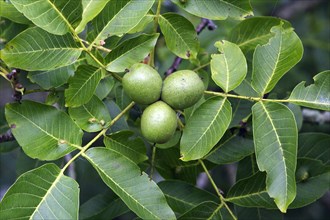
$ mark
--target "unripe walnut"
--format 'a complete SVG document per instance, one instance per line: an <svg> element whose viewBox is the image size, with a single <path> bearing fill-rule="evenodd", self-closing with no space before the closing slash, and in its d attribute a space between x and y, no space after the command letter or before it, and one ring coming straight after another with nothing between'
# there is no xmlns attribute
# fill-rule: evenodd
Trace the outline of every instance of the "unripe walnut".
<svg viewBox="0 0 330 220"><path fill-rule="evenodd" d="M162 92L161 99L175 109L184 109L189 107L193 105L202 97L204 90L204 86L203 82L198 75L194 72L190 70L182 70L173 73L164 80Z"/></svg>
<svg viewBox="0 0 330 220"><path fill-rule="evenodd" d="M152 104L145 109L142 115L141 120L141 131L143 136L149 141L155 143L164 143L170 140L174 133L177 127L177 117L175 112L172 108L162 101L157 102Z"/></svg>
<svg viewBox="0 0 330 220"><path fill-rule="evenodd" d="M158 100L160 97L162 86L162 80L158 72L148 65L141 63L137 63L132 66L129 70L130 71L123 76L122 82L123 88L125 92L131 99L137 103L142 104L150 104Z"/></svg>

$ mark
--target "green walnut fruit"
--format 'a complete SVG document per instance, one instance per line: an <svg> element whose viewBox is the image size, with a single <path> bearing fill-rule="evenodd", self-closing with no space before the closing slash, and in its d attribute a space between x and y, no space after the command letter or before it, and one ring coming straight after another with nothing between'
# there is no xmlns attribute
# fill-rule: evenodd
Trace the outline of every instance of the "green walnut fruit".
<svg viewBox="0 0 330 220"><path fill-rule="evenodd" d="M158 72L148 65L141 63L137 63L132 66L129 70L130 71L123 76L122 82L123 88L125 92L131 99L137 103L142 104L150 104L158 100L160 97L162 86L162 79L158 73Z"/></svg>
<svg viewBox="0 0 330 220"><path fill-rule="evenodd" d="M145 109L142 115L141 120L141 131L143 136L149 141L155 143L164 143L170 140L174 133L177 127L177 117L175 111L168 105L161 101L152 104Z"/></svg>
<svg viewBox="0 0 330 220"><path fill-rule="evenodd" d="M164 80L162 92L161 99L175 109L184 109L189 107L193 105L202 97L204 90L204 85L202 81L198 75L194 72L190 70L182 70L173 73Z"/></svg>

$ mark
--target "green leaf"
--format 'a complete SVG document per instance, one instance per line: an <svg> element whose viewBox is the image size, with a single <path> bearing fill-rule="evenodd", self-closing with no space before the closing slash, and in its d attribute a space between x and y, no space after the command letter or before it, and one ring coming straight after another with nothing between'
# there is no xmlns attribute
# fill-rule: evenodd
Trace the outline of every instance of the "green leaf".
<svg viewBox="0 0 330 220"><path fill-rule="evenodd" d="M299 208L314 202L322 196L329 188L330 171L328 167L326 167L319 161L311 159L299 158L297 164L297 171L295 175L297 176L297 195L292 203L290 204L289 209ZM238 181L229 191L226 200L235 204L246 207L257 207L271 209L275 209L276 207L275 203L269 196L267 192L265 183L266 177L266 173L257 172L257 173L247 178Z"/></svg>
<svg viewBox="0 0 330 220"><path fill-rule="evenodd" d="M220 54L214 54L210 57L212 57L210 67L211 65L212 78L216 84L222 88L226 93L236 88L242 82L245 77L247 73L247 63L244 55L241 50L237 45L232 43L228 41L216 41L215 46L219 49Z"/></svg>
<svg viewBox="0 0 330 220"><path fill-rule="evenodd" d="M204 170L199 163L195 161L185 162L179 159L180 157L180 151L178 147L173 147L166 149L157 149L155 162L155 166L160 175L165 179L178 179L194 185L196 184L196 180L198 176Z"/></svg>
<svg viewBox="0 0 330 220"><path fill-rule="evenodd" d="M119 132L110 134L104 138L104 143L106 147L124 156L125 156L137 164L138 164L148 159L146 155L146 147L142 139L138 137L133 138L134 132L133 132L129 130L124 130Z"/></svg>
<svg viewBox="0 0 330 220"><path fill-rule="evenodd" d="M206 201L193 208L182 215L177 219L180 220L198 220L202 219L219 220L223 220L222 215L220 211L221 205L218 204L214 202Z"/></svg>
<svg viewBox="0 0 330 220"><path fill-rule="evenodd" d="M269 196L266 189L266 173L258 172L253 175L244 179L239 180L234 186L232 186L228 193L226 200L240 206L249 207L258 207L271 209L269 208L277 208L274 202Z"/></svg>
<svg viewBox="0 0 330 220"><path fill-rule="evenodd" d="M219 198L215 196L215 195L201 189L197 188L193 185L189 184L186 182L175 180L166 180L157 184L163 192L166 198L168 203L174 212L181 215L186 212L204 202L209 201L218 202Z"/></svg>
<svg viewBox="0 0 330 220"><path fill-rule="evenodd" d="M13 6L14 5L5 1L1 1L0 4L0 9L1 7L0 13L0 17L6 18L14 22L22 24L31 24L31 22L21 13Z"/></svg>
<svg viewBox="0 0 330 220"><path fill-rule="evenodd" d="M298 141L299 145L298 150L298 157L310 158L312 159L319 160L326 165L330 165L330 156L329 158L330 152L329 144L330 142L330 136L329 134L319 133L301 133L303 134L299 134L299 138Z"/></svg>
<svg viewBox="0 0 330 220"><path fill-rule="evenodd" d="M55 88L60 86L66 83L70 77L74 75L74 73L75 69L73 64L70 64L72 65L62 67L55 69L51 70L39 71L29 72L27 76L30 80L31 82L36 83L45 89Z"/></svg>
<svg viewBox="0 0 330 220"><path fill-rule="evenodd" d="M92 148L85 153L84 156L94 167L96 169L103 180L125 203L128 207L140 217L146 219L175 219L175 215L166 202L166 200L162 192L154 182L149 180L148 176L144 173L141 174L139 167L132 161L118 153L110 149L102 148Z"/></svg>
<svg viewBox="0 0 330 220"><path fill-rule="evenodd" d="M154 18L155 15L153 14L149 14L145 15L139 23L133 28L128 32L128 34L132 34L140 32L144 30L147 26L153 22Z"/></svg>
<svg viewBox="0 0 330 220"><path fill-rule="evenodd" d="M68 34L61 36L53 35L37 27L32 27L22 32L9 42L6 45L4 49L0 51L1 58L8 66L22 69L30 71L42 70L46 71L69 65L75 62L81 54L82 50L77 43L73 40L72 36Z"/></svg>
<svg viewBox="0 0 330 220"><path fill-rule="evenodd" d="M296 123L293 114L285 105L277 103L259 102L252 107L253 123L253 130L255 151L259 170L267 172L267 179L266 181L267 191L271 197L275 199L275 203L281 212L285 213L287 208L294 199L296 195L295 173L297 156L297 149L298 133Z"/></svg>
<svg viewBox="0 0 330 220"><path fill-rule="evenodd" d="M81 20L82 8L81 1L71 0L34 0L11 0L11 3L15 6L17 10L24 14L24 16L31 20L34 24L48 32L54 34L59 35L63 35L70 31Z"/></svg>
<svg viewBox="0 0 330 220"><path fill-rule="evenodd" d="M170 148L175 146L179 143L181 136L181 131L175 131L174 135L170 138L170 140L165 143L161 144L158 143L154 146L161 149L165 149Z"/></svg>
<svg viewBox="0 0 330 220"><path fill-rule="evenodd" d="M143 34L137 37L127 40L123 42L115 48L107 55L106 60L108 63L106 67L108 71L117 72L123 72L134 64L143 60L150 52L154 48L158 38L160 34L156 34L150 35Z"/></svg>
<svg viewBox="0 0 330 220"><path fill-rule="evenodd" d="M151 8L155 1L155 0L123 0L119 1L110 1L104 8L101 12L94 20L93 25L96 32L96 36L91 44L99 44L100 41L115 35L120 36L127 33L139 23L148 12Z"/></svg>
<svg viewBox="0 0 330 220"><path fill-rule="evenodd" d="M106 106L105 105L98 97L94 96L93 96L88 103L85 104L81 106L73 108L69 107L69 114L73 120L77 123L79 127L88 132L96 132L108 127L111 121L111 118Z"/></svg>
<svg viewBox="0 0 330 220"><path fill-rule="evenodd" d="M79 25L76 27L75 32L78 33L82 32L84 29L87 23L97 16L102 10L110 0L82 0L82 9L83 7L82 15L82 19Z"/></svg>
<svg viewBox="0 0 330 220"><path fill-rule="evenodd" d="M214 146L221 138L225 132L229 125L231 120L232 115L230 102L226 99L221 97L213 97L204 102L199 108L195 110L193 114L189 119L184 129L180 144L180 148L183 161L195 160L204 157Z"/></svg>
<svg viewBox="0 0 330 220"><path fill-rule="evenodd" d="M184 17L178 14L174 13L168 13L162 14L159 18L159 22L160 28L165 38L165 41L168 48L170 50L175 54L180 57L186 59L192 58L192 59L196 58L199 48L199 43L196 32L192 23Z"/></svg>
<svg viewBox="0 0 330 220"><path fill-rule="evenodd" d="M85 220L90 219L88 220L97 219L103 219L102 216L106 215L107 220L108 219L113 219L129 211L129 210L125 204L113 193L104 192L101 194L99 194L93 197L87 201L83 204L81 206L79 210L80 211L79 215L79 219Z"/></svg>
<svg viewBox="0 0 330 220"><path fill-rule="evenodd" d="M69 107L76 107L84 104L88 102L92 97L102 76L102 68L97 68L92 66L86 65L83 65L79 66L74 76L75 77L73 77L69 79L69 88L65 90L65 94L66 106Z"/></svg>
<svg viewBox="0 0 330 220"><path fill-rule="evenodd" d="M0 203L0 219L78 219L79 193L79 188L77 182L73 179L64 175L62 171L54 164L45 164L45 165L25 173L19 177L7 192Z"/></svg>
<svg viewBox="0 0 330 220"><path fill-rule="evenodd" d="M120 111L122 111L114 101L110 100L110 101L106 99L104 102L106 105L110 113L111 118L114 118L122 112ZM114 132L126 129L126 130L129 129L127 122L125 118L126 117L122 117L117 121L110 127L110 131L113 132Z"/></svg>
<svg viewBox="0 0 330 220"><path fill-rule="evenodd" d="M213 151L205 158L215 164L225 164L232 163L238 161L251 154L254 153L254 147L253 140L241 137L236 134L235 134L223 142L217 145Z"/></svg>
<svg viewBox="0 0 330 220"><path fill-rule="evenodd" d="M101 80L96 89L95 94L100 100L102 100L107 97L113 88L115 84L115 82L113 78L111 77L106 77L102 79Z"/></svg>
<svg viewBox="0 0 330 220"><path fill-rule="evenodd" d="M283 27L285 31L290 31L291 27L290 23L284 20L278 18L272 17L251 17L241 22L233 28L229 35L229 41L230 41L238 45L244 53L245 53L251 50L254 50L257 45L263 45L267 43L274 35L274 33L270 31L272 27L277 26L283 23L282 27Z"/></svg>
<svg viewBox="0 0 330 220"><path fill-rule="evenodd" d="M117 105L122 109L124 109L132 100L130 98L125 92L122 85L121 84L117 84L116 88L115 89L115 97Z"/></svg>
<svg viewBox="0 0 330 220"><path fill-rule="evenodd" d="M328 70L329 71L324 71L320 73L313 77L315 83L306 87L304 86L306 82L302 82L297 85L292 92L288 100L288 101L296 104L299 105L311 108L314 108L322 110L330 111L330 87L329 89L330 81L330 71Z"/></svg>
<svg viewBox="0 0 330 220"><path fill-rule="evenodd" d="M297 163L297 167L296 178L298 182L297 185L297 195L295 199L289 207L290 208L299 208L305 206L314 202L318 199L322 197L329 189L330 185L330 168L323 165L321 161L310 159L299 159Z"/></svg>
<svg viewBox="0 0 330 220"><path fill-rule="evenodd" d="M233 115L231 123L229 127L235 127L240 126L241 121L251 115L251 108L254 103L250 101L241 99L233 99L229 101L232 103Z"/></svg>
<svg viewBox="0 0 330 220"><path fill-rule="evenodd" d="M28 156L42 160L54 160L60 158L78 148L81 146L83 133L67 114L51 106L27 100L23 100L21 104L17 103L13 104L7 104L5 110L7 122L11 125L13 135Z"/></svg>
<svg viewBox="0 0 330 220"><path fill-rule="evenodd" d="M261 96L271 91L284 74L286 73L294 66L299 62L302 57L303 53L303 47L301 42L299 38L294 31L285 31L281 26L276 26L271 29L271 32L274 33L274 37L271 38L267 44L263 45L258 45L254 52L253 59L252 86L257 93Z"/></svg>
<svg viewBox="0 0 330 220"><path fill-rule="evenodd" d="M173 2L179 6L179 7L188 12L199 17L206 18L214 20L224 20L229 17L241 20L245 19L245 17L253 15L252 9L249 0L232 1L232 0L188 0L184 1L180 0L170 0Z"/></svg>

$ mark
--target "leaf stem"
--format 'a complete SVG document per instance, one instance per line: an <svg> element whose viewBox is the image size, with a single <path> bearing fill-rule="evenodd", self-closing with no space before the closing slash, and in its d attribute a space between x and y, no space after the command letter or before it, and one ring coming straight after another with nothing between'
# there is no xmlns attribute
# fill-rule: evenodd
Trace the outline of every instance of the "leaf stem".
<svg viewBox="0 0 330 220"><path fill-rule="evenodd" d="M94 45L94 44L91 46L97 49L101 50L108 53L112 51L111 49L106 48L102 46ZM91 45L91 43L85 40L82 39L80 40L89 45Z"/></svg>
<svg viewBox="0 0 330 220"><path fill-rule="evenodd" d="M214 181L206 167L203 161L201 160L199 160L199 161L202 166L212 185L220 199L221 203L222 204L224 205L234 220L237 220L237 218L233 213L226 203L225 200L225 199L220 192Z"/></svg>
<svg viewBox="0 0 330 220"><path fill-rule="evenodd" d="M152 149L152 155L151 162L151 166L149 178L151 181L153 176L154 170L154 166L156 154L157 147L156 149L155 144L153 144Z"/></svg>
<svg viewBox="0 0 330 220"><path fill-rule="evenodd" d="M198 67L197 67L194 69L192 70L195 72L201 69L202 69L207 66L210 65L210 62L208 62L204 64Z"/></svg>
<svg viewBox="0 0 330 220"><path fill-rule="evenodd" d="M159 18L161 9L162 1L163 0L158 0L158 3L155 17L154 18L154 26L153 33L157 33L158 23ZM154 67L155 51L155 47L154 47L151 52L150 54L149 65Z"/></svg>
<svg viewBox="0 0 330 220"><path fill-rule="evenodd" d="M274 99L266 99L259 97L253 97L243 96L231 94L218 92L210 91L204 91L205 94L208 94L216 96L227 97L232 98L243 99L257 102L261 101L270 102L290 102L290 100Z"/></svg>
<svg viewBox="0 0 330 220"><path fill-rule="evenodd" d="M83 155L91 145L95 142L101 137L105 135L108 129L112 126L127 112L135 105L135 102L131 102L125 109L112 120L108 127L105 128L99 133L90 141L84 146L82 148L76 155L72 157L72 159L68 161L64 167L62 169L62 173L66 170L73 161L81 155Z"/></svg>

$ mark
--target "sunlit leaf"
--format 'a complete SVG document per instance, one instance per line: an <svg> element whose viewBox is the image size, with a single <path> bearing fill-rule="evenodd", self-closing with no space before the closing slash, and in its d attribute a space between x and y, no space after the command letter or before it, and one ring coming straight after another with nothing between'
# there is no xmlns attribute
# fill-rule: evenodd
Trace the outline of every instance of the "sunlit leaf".
<svg viewBox="0 0 330 220"><path fill-rule="evenodd" d="M32 27L22 32L9 42L6 45L4 49L0 51L1 59L9 66L31 71L43 70L47 71L61 67L66 66L75 62L81 54L82 50L76 42L75 42L70 34L62 35L64 36L53 35L37 27Z"/></svg>
<svg viewBox="0 0 330 220"><path fill-rule="evenodd" d="M81 1L71 0L15 0L11 0L11 3L21 12L36 25L50 33L60 35L66 34L68 32L74 27L76 26L81 19L82 10L82 6Z"/></svg>
<svg viewBox="0 0 330 220"><path fill-rule="evenodd" d="M325 71L320 73L313 77L315 83L306 87L305 86L305 82L302 82L297 85L292 92L288 100L293 103L303 106L323 110L330 111L330 71Z"/></svg>
<svg viewBox="0 0 330 220"><path fill-rule="evenodd" d="M137 37L127 40L123 42L115 48L107 55L106 60L108 63L106 67L108 71L117 72L123 72L134 64L143 60L150 52L154 48L158 38L160 34L147 35L143 34Z"/></svg>
<svg viewBox="0 0 330 220"><path fill-rule="evenodd" d="M263 45L258 45L255 50L253 57L252 82L251 84L254 89L259 95L263 95L271 91L282 77L286 73L294 66L299 62L302 57L303 53L303 47L301 42L299 38L294 31L286 31L280 26L276 26L271 29L271 31L274 35L267 44Z"/></svg>
<svg viewBox="0 0 330 220"><path fill-rule="evenodd" d="M282 27L286 31L290 31L291 27L290 23L286 21L279 18L271 17L251 17L244 20L234 27L231 31L229 37L229 41L230 41L238 45L244 53L245 53L251 50L254 50L257 45L263 45L267 43L274 35L274 33L270 31L272 27L277 26L283 23Z"/></svg>
<svg viewBox="0 0 330 220"><path fill-rule="evenodd" d="M211 65L212 78L216 84L222 88L226 93L234 89L242 82L246 75L247 71L247 63L244 55L238 46L228 41L219 41L214 44L219 50L220 54L213 54L212 57L210 67Z"/></svg>
<svg viewBox="0 0 330 220"><path fill-rule="evenodd" d="M78 33L82 32L84 29L87 23L97 16L102 10L105 6L110 0L82 0L82 9L83 7L82 15L82 19L78 27L76 27L75 31Z"/></svg>
<svg viewBox="0 0 330 220"><path fill-rule="evenodd" d="M260 171L267 171L267 177L266 184L268 194L274 199L276 204L281 211L285 213L287 208L294 199L296 195L295 173L297 156L297 148L298 134L295 120L293 114L287 107L280 103L258 102L252 107L253 123L253 131L255 151L258 165Z"/></svg>
<svg viewBox="0 0 330 220"><path fill-rule="evenodd" d="M180 148L183 161L195 160L204 157L214 146L218 142L225 132L229 125L231 120L232 115L230 102L226 99L221 97L214 97L209 99L196 109L193 114L189 119L184 129L180 144Z"/></svg>
<svg viewBox="0 0 330 220"><path fill-rule="evenodd" d="M120 36L127 33L139 23L148 12L156 0L121 0L119 1L110 1L104 8L98 16L94 19L93 24L95 31L96 35L92 43L93 44L100 44L100 41L115 35Z"/></svg>
<svg viewBox="0 0 330 220"><path fill-rule="evenodd" d="M185 1L179 0L170 0L186 11L196 16L210 19L215 20L223 20L229 17L241 20L248 16L253 15L252 9L249 0L231 1L233 0L183 0Z"/></svg>
<svg viewBox="0 0 330 220"><path fill-rule="evenodd" d="M118 153L110 149L102 148L92 148L85 153L84 155L88 161L92 164L106 184L124 201L126 205L140 217L144 219L175 219L175 215L168 205L167 205L165 197L162 192L154 182L149 180L148 176L144 173L141 174L139 167L132 161Z"/></svg>
<svg viewBox="0 0 330 220"><path fill-rule="evenodd" d="M73 179L64 175L58 167L54 164L47 164L33 170L27 172L20 176L7 192L0 203L0 219L74 219L78 220L79 194L79 188L77 182Z"/></svg>
<svg viewBox="0 0 330 220"><path fill-rule="evenodd" d="M76 149L81 146L83 133L67 114L51 106L27 100L23 100L21 104L17 103L13 104L7 104L5 111L7 122L11 125L14 136L27 155L33 158L37 158L43 160L54 160L59 158Z"/></svg>
<svg viewBox="0 0 330 220"><path fill-rule="evenodd" d="M97 87L97 86L101 79L102 75L102 69L87 65L81 65L83 66L79 66L75 73L74 77L70 78L69 81L69 88L65 90L65 94L66 106L69 107L76 107L86 103L91 99Z"/></svg>
<svg viewBox="0 0 330 220"><path fill-rule="evenodd" d="M27 18L14 7L12 3L11 5L9 2L4 1L0 1L0 9L1 7L0 13L0 17L6 18L14 22L22 24L33 24Z"/></svg>
<svg viewBox="0 0 330 220"><path fill-rule="evenodd" d="M198 51L199 47L199 43L195 29L191 22L184 17L178 14L174 13L168 13L162 14L159 18L159 24L162 32L164 36L167 47L175 54L180 57L185 59L192 58L196 58Z"/></svg>

